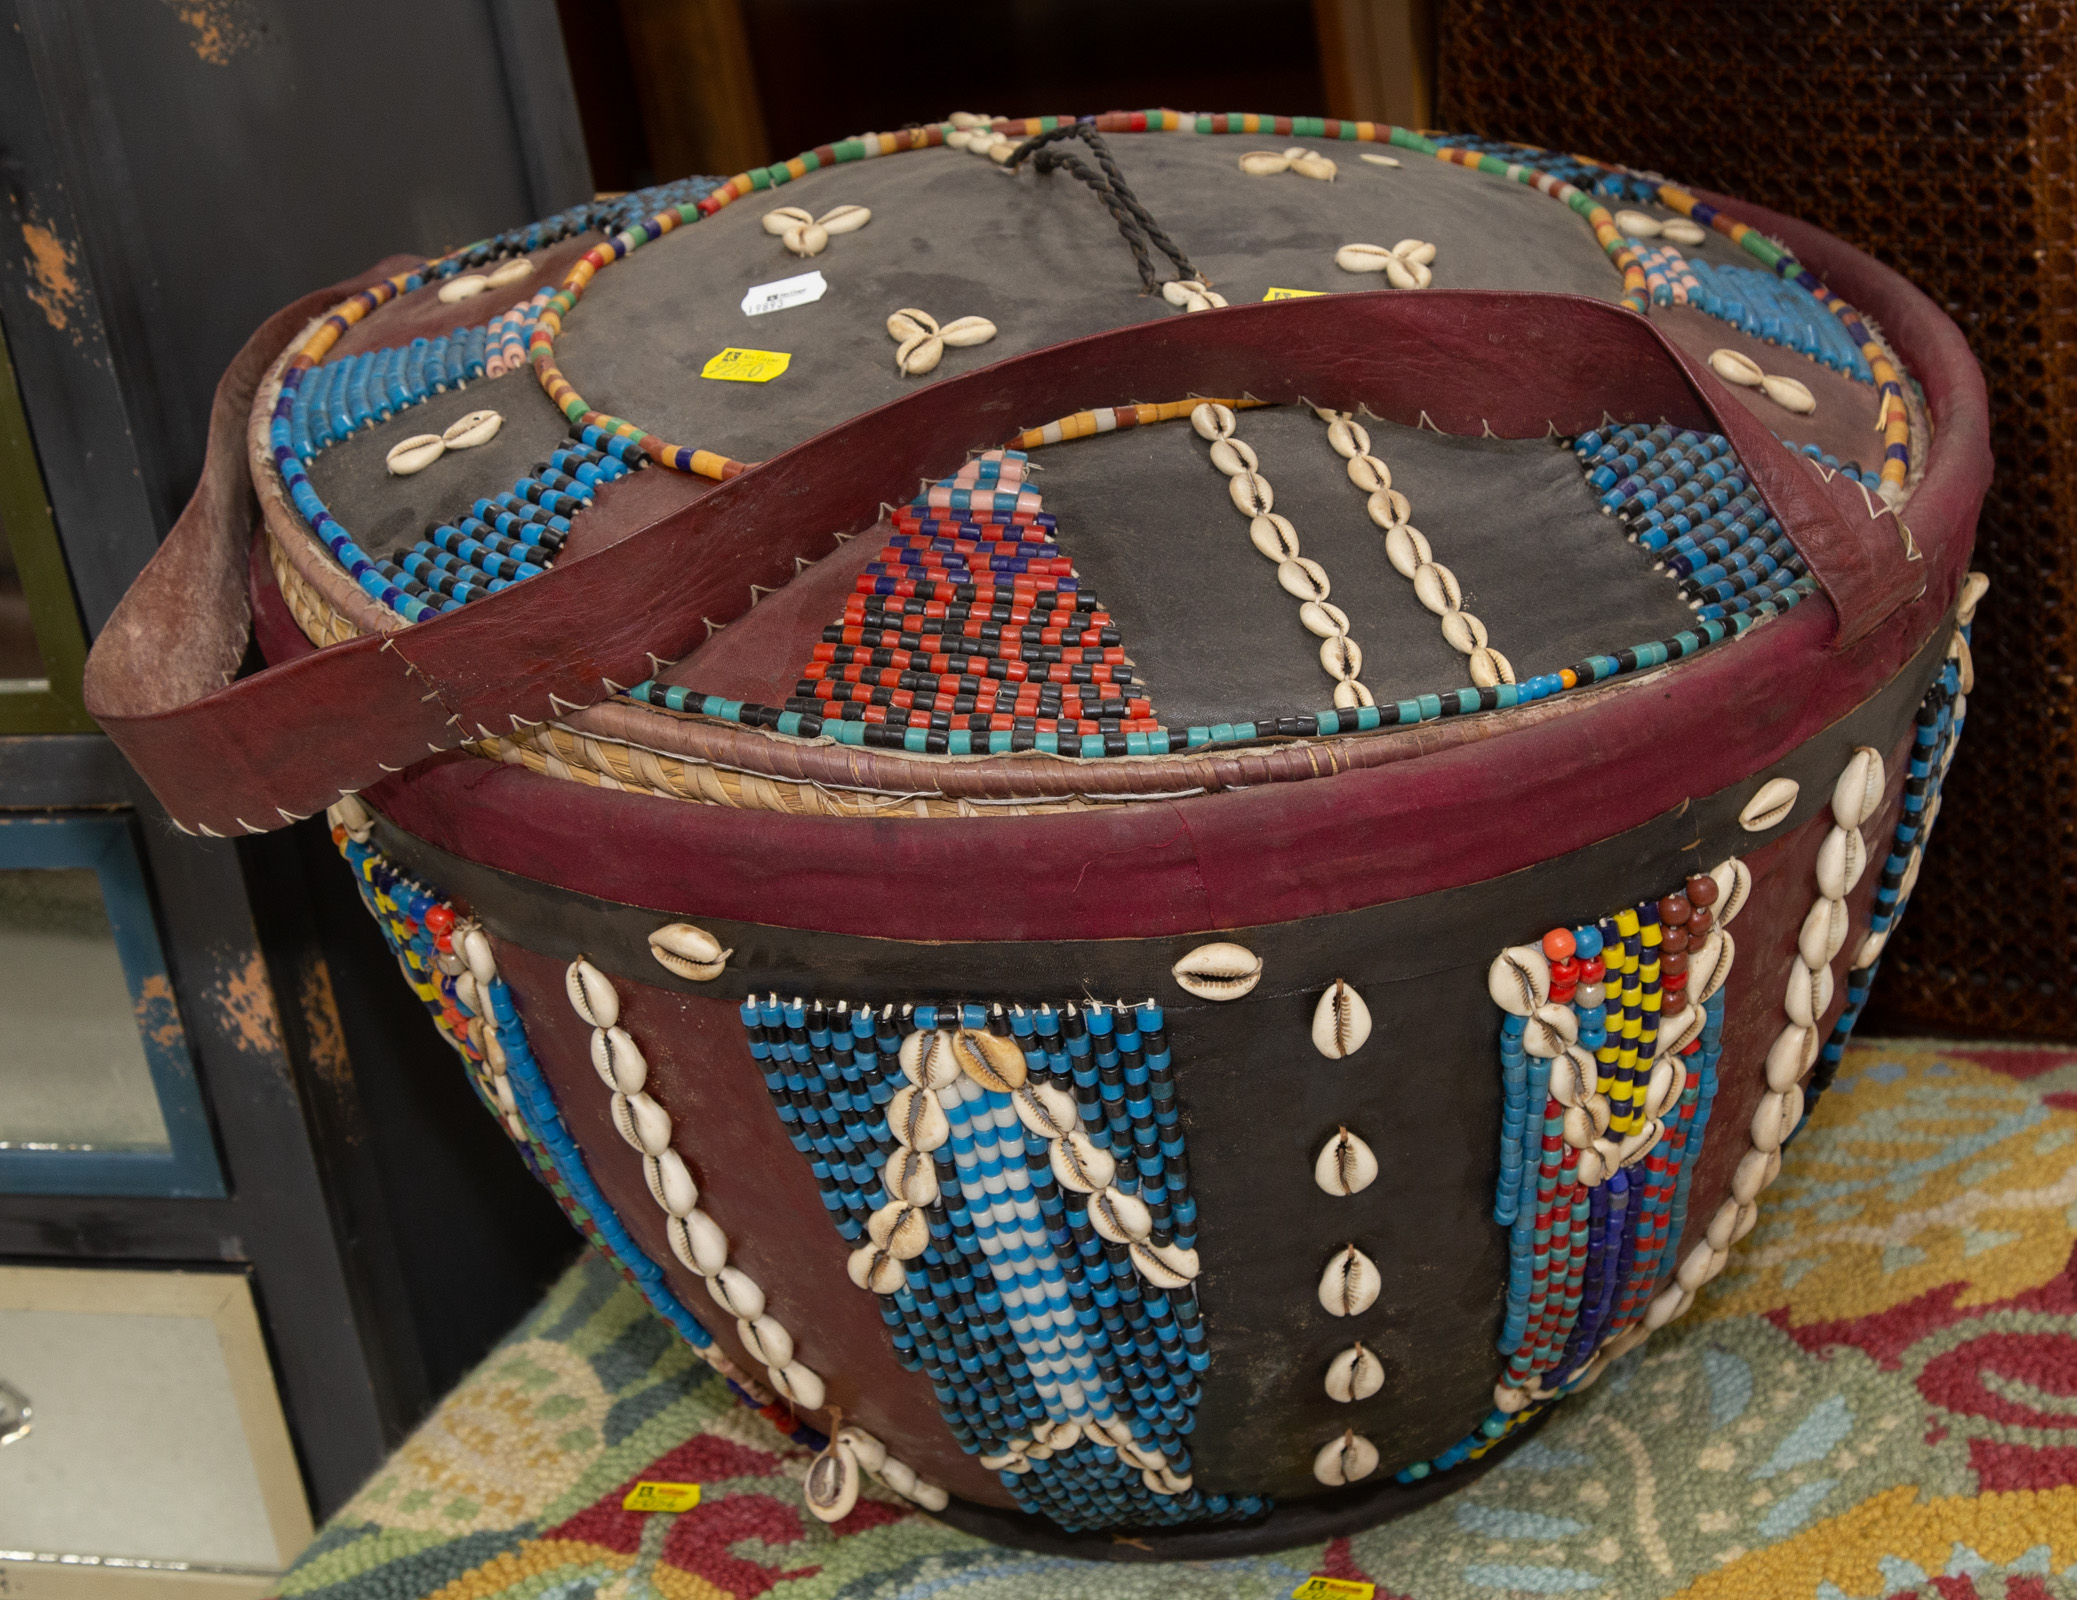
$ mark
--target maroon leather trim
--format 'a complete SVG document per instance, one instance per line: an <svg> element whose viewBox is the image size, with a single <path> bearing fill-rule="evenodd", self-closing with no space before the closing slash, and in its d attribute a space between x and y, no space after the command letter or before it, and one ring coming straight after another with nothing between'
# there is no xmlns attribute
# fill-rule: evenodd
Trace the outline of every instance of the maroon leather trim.
<svg viewBox="0 0 2077 1600"><path fill-rule="evenodd" d="M726 622L747 608L750 584L783 582L796 555L820 555L831 529L868 525L887 486L931 475L1035 421L1137 395L1250 392L1266 399L1369 405L1398 421L1520 437L1581 430L1613 411L1723 429L1854 632L1895 600L1869 542L1800 463L1641 317L1594 300L1533 294L1388 291L1246 307L1135 326L1037 351L936 383L830 430L617 545L470 608L387 635L353 640L220 688L230 590L195 595L191 575L242 560L251 520L223 502L243 433L230 391L255 380L256 338L220 392L203 492L126 598L118 645L98 644L88 683L88 705L184 827L228 833L272 828L471 737L553 717L648 675L648 656L680 657L706 636L704 617ZM277 348L290 334L287 313L270 325Z"/></svg>

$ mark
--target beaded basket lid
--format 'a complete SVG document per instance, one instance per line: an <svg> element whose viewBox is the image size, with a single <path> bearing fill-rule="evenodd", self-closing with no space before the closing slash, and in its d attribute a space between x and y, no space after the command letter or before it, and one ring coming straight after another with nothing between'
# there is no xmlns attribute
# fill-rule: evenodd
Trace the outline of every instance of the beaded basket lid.
<svg viewBox="0 0 2077 1600"><path fill-rule="evenodd" d="M842 142L720 184L696 179L564 213L378 283L312 326L260 391L254 454L296 520L275 519L275 568L300 623L317 642L434 620L612 546L747 470L867 412L1004 359L1119 329L1328 294L1530 291L1627 306L1715 376L1765 430L1878 507L1908 498L1920 405L1877 333L1778 244L1671 183L1577 158L1356 122L1145 112L1074 121L969 118ZM1386 364L1371 391L1261 404L1248 391L1134 394L1091 388L1074 414L1005 419L996 449L958 450L938 476L884 475L878 523L832 528L780 587L747 582L739 610L705 617L705 643L565 720L482 733L477 751L571 777L728 804L842 811L974 809L903 768L794 768L791 788L742 779L787 744L930 760L1147 758L1348 736L1518 707L1670 664L1776 617L1816 589L1795 541L1725 433L1610 407L1597 428L1531 438L1433 421L1421 403L1425 369ZM1160 779L1109 777L1092 767L999 786L988 802L1028 808L1164 790Z"/></svg>

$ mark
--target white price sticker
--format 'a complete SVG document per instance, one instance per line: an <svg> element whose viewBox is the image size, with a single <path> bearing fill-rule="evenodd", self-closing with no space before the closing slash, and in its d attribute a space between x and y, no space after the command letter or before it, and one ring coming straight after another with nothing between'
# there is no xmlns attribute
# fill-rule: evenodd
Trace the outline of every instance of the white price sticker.
<svg viewBox="0 0 2077 1600"><path fill-rule="evenodd" d="M743 298L740 306L745 316L756 316L818 301L829 287L818 269L807 273L752 287Z"/></svg>

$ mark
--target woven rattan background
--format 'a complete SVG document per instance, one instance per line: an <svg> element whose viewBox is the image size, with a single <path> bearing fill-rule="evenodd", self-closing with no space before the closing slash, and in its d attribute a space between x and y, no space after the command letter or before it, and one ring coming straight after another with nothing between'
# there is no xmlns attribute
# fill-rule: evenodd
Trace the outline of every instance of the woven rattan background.
<svg viewBox="0 0 2077 1600"><path fill-rule="evenodd" d="M1978 678L1966 733L1913 906L1887 951L1864 1027L2077 1039L2077 829L2073 829L2072 663L2077 660L2077 255L2071 250L2077 179L2071 74L2077 73L2077 5L1813 5L1754 0L1732 7L1647 2L1618 11L1576 0L1441 0L1438 125L1615 160L1734 194L1823 225L1912 279L1963 327L1987 373L1997 465L1973 563L1993 579L1973 636Z"/></svg>

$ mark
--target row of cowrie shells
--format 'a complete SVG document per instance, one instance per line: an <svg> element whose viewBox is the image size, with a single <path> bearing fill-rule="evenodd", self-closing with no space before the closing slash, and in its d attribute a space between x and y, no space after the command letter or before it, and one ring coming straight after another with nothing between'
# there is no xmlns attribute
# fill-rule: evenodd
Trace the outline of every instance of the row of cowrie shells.
<svg viewBox="0 0 2077 1600"><path fill-rule="evenodd" d="M1064 1420L1047 1421L1035 1427L1031 1437L1009 1439L1001 1452L979 1456L980 1464L992 1471L1008 1471L1019 1476L1031 1470L1033 1464L1070 1449L1085 1438L1113 1449L1122 1460L1141 1471L1143 1484L1153 1493L1168 1496L1185 1493L1195 1484L1192 1474L1174 1472L1163 1452L1140 1445L1122 1417L1114 1415L1081 1424Z"/></svg>
<svg viewBox="0 0 2077 1600"><path fill-rule="evenodd" d="M1780 407L1795 414L1808 414L1815 411L1817 402L1810 389L1799 381L1782 375L1768 374L1755 362L1740 352L1727 348L1719 348L1710 355L1708 363L1714 373L1725 381L1742 387L1757 388Z"/></svg>
<svg viewBox="0 0 2077 1600"><path fill-rule="evenodd" d="M1250 539L1260 554L1277 563L1278 585L1300 602L1299 619L1308 632L1321 639L1318 659L1334 683L1333 702L1340 709L1375 705L1374 695L1360 680L1363 650L1349 635L1347 614L1329 602L1331 583L1322 566L1302 555L1298 535L1288 519L1274 512L1274 494L1252 448L1235 436L1237 424L1231 408L1212 402L1198 404L1190 414L1194 432L1211 443L1210 462L1228 478L1230 497L1237 511L1250 519Z"/></svg>
<svg viewBox="0 0 2077 1600"><path fill-rule="evenodd" d="M851 1424L836 1429L823 1450L811 1460L803 1481L803 1500L811 1513L826 1524L839 1521L854 1508L861 1488L861 1471L868 1472L895 1494L933 1512L944 1510L950 1501L945 1489L920 1478L911 1467L888 1454L885 1444L872 1434Z"/></svg>
<svg viewBox="0 0 2077 1600"><path fill-rule="evenodd" d="M1367 243L1353 243L1336 250L1335 263L1342 270L1353 273L1383 273L1394 288L1402 289L1426 289L1433 281L1431 265L1436 255L1436 247L1429 242L1408 237L1389 248Z"/></svg>
<svg viewBox="0 0 2077 1600"><path fill-rule="evenodd" d="M855 231L868 224L873 215L867 207L844 203L817 217L800 207L784 206L767 213L761 219L764 231L779 237L787 250L798 256L807 257L819 254L826 249L831 237Z"/></svg>
<svg viewBox="0 0 2077 1600"><path fill-rule="evenodd" d="M619 1024L620 1000L608 976L581 955L566 970L566 992L573 1009L592 1029L591 1062L611 1094L612 1121L624 1140L641 1156L648 1190L666 1217L667 1240L675 1257L704 1280L714 1302L735 1319L744 1348L765 1366L772 1389L798 1409L814 1411L825 1403L825 1386L819 1374L796 1360L792 1334L766 1311L764 1291L747 1274L728 1264L728 1239L718 1224L697 1206L699 1187L672 1143L673 1125L669 1114L646 1090L648 1064L637 1043Z"/></svg>
<svg viewBox="0 0 2077 1600"><path fill-rule="evenodd" d="M487 443L500 431L502 415L494 410L477 410L464 415L439 434L424 434L408 437L391 448L385 458L386 469L391 476L409 476L424 470L450 451L474 448Z"/></svg>
<svg viewBox="0 0 2077 1600"><path fill-rule="evenodd" d="M1691 246L1703 243L1709 235L1706 230L1688 218L1678 217L1661 220L1633 210L1621 210L1614 215L1613 222L1617 229L1628 237L1640 239L1662 237L1674 243Z"/></svg>
<svg viewBox="0 0 2077 1600"><path fill-rule="evenodd" d="M1422 606L1438 617L1445 641L1465 656L1473 684L1481 689L1517 681L1510 661L1490 645L1487 629L1477 617L1463 610L1461 587L1450 569L1434 561L1428 540L1410 521L1410 501L1393 487L1389 466L1371 453L1369 433L1348 413L1315 407L1315 414L1327 423L1329 446L1346 460L1349 480L1367 496L1367 510L1373 522L1385 531L1386 553L1394 569L1409 580Z"/></svg>
<svg viewBox="0 0 2077 1600"><path fill-rule="evenodd" d="M949 119L954 129L943 138L946 146L988 158L998 164L1005 163L1017 147L1018 142L995 130L992 124L995 119L990 115L955 112Z"/></svg>
<svg viewBox="0 0 2077 1600"><path fill-rule="evenodd" d="M1358 991L1339 978L1320 996L1310 1030L1315 1048L1328 1059L1345 1059L1366 1044L1373 1027L1369 1009ZM1381 1169L1373 1148L1344 1125L1322 1147L1314 1164L1314 1180L1322 1192L1348 1198L1371 1186ZM1351 1245L1330 1262L1322 1277L1319 1295L1324 1308L1337 1315L1355 1314L1375 1301L1378 1276L1368 1257ZM1345 1403L1367 1398L1383 1387L1383 1364L1359 1340L1333 1358L1323 1382L1328 1397ZM1342 1460L1331 1450L1322 1451L1315 1464ZM1359 1477L1374 1469L1374 1464L1353 1475ZM1344 1477L1322 1481L1345 1482L1353 1479Z"/></svg>
<svg viewBox="0 0 2077 1600"><path fill-rule="evenodd" d="M918 376L933 370L940 362L947 347L972 347L992 340L998 332L995 323L978 316L966 316L941 326L930 314L915 308L904 308L887 317L886 326L889 335L897 341L896 366L904 376Z"/></svg>
<svg viewBox="0 0 2077 1600"><path fill-rule="evenodd" d="M1333 181L1338 172L1338 166L1331 158L1305 147L1293 146L1280 153L1272 151L1254 151L1245 153L1238 158L1239 169L1251 176L1268 176L1290 171L1305 177L1321 181Z"/></svg>
<svg viewBox="0 0 2077 1600"><path fill-rule="evenodd" d="M487 274L465 274L449 280L437 291L437 299L444 304L454 304L492 290L505 287L524 280L534 272L534 265L529 258L521 256L506 262Z"/></svg>
<svg viewBox="0 0 2077 1600"><path fill-rule="evenodd" d="M1169 280L1162 285L1162 296L1168 304L1179 307L1187 313L1226 306L1229 302L1200 278Z"/></svg>

